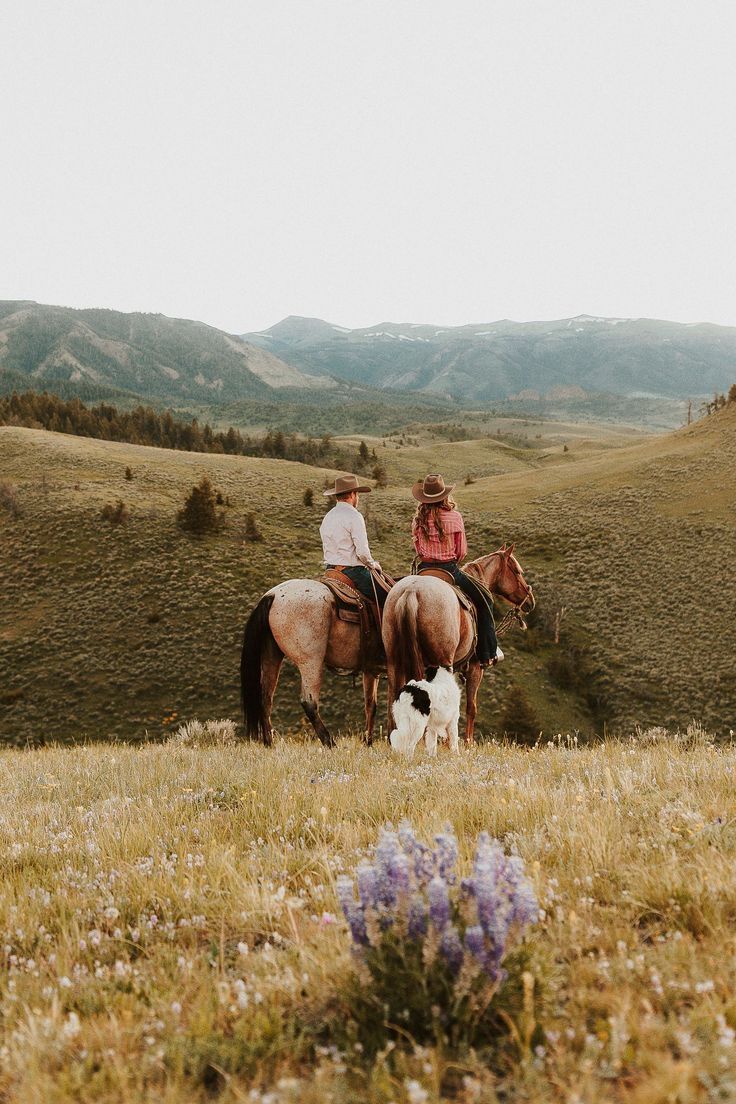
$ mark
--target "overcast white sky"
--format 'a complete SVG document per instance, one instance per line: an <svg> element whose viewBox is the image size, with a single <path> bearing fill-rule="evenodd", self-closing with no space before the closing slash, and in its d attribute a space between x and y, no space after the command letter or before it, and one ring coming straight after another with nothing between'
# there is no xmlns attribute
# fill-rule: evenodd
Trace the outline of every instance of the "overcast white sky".
<svg viewBox="0 0 736 1104"><path fill-rule="evenodd" d="M736 138L736 11L731 0L258 0L0 0L1 199L0 298L156 312L202 320L235 333L265 327L290 314L315 315L349 327L389 320L457 324L509 317L524 321L586 313L736 324Z"/></svg>

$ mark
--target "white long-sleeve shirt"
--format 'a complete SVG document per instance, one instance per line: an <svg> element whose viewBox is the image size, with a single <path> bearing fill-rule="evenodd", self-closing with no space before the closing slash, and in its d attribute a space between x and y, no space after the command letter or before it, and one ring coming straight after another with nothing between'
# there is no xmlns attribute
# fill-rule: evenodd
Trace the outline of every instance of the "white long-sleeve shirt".
<svg viewBox="0 0 736 1104"><path fill-rule="evenodd" d="M340 566L358 566L364 564L372 566L376 563L370 552L364 518L356 508L343 501L338 501L335 506L326 513L320 528L325 563Z"/></svg>

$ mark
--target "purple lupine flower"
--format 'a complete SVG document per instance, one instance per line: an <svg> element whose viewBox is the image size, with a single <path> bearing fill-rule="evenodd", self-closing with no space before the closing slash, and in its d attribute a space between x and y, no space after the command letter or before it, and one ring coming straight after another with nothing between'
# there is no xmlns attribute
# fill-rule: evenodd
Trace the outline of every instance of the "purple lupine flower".
<svg viewBox="0 0 736 1104"><path fill-rule="evenodd" d="M466 929L465 936L465 945L468 950L478 962L483 969L488 973L489 961L485 936L482 928L477 924Z"/></svg>
<svg viewBox="0 0 736 1104"><path fill-rule="evenodd" d="M436 836L434 850L417 839L409 823L403 820L397 832L389 825L381 831L373 862L363 861L357 868L358 901L354 897L353 883L349 878L341 877L336 880L337 894L356 946L380 945L381 933L393 928L399 917L407 917L407 939L423 944L430 922L439 936L439 951L455 976L462 969L466 953L472 957L487 976L498 983L506 975L501 967L512 927L522 928L536 917L538 908L533 888L525 874L522 859L517 856L506 857L499 843L483 833L479 836L471 876L462 879L456 897L451 901L450 888L457 883L455 872L458 850L456 838L450 829ZM459 898L464 899L474 912L474 921L462 932L451 920Z"/></svg>
<svg viewBox="0 0 736 1104"><path fill-rule="evenodd" d="M353 882L349 877L342 875L336 879L336 892L344 914L349 925L353 941L358 944L365 945L368 941L363 911L360 905L355 899L353 893Z"/></svg>
<svg viewBox="0 0 736 1104"><path fill-rule="evenodd" d="M450 916L450 904L447 885L439 876L435 876L429 884L427 893L428 897L430 918L435 928L441 932L449 922Z"/></svg>
<svg viewBox="0 0 736 1104"><path fill-rule="evenodd" d="M414 833L410 823L407 819L403 819L399 824L398 831L399 838L402 848L407 855L411 855L417 846L421 846Z"/></svg>
<svg viewBox="0 0 736 1104"><path fill-rule="evenodd" d="M371 908L375 907L378 898L377 881L376 871L373 865L367 861L363 861L359 865L356 871L359 897L363 909Z"/></svg>
<svg viewBox="0 0 736 1104"><path fill-rule="evenodd" d="M410 876L409 860L403 852L398 851L390 858L389 869L389 874L392 880L397 897L407 894L409 890Z"/></svg>
<svg viewBox="0 0 736 1104"><path fill-rule="evenodd" d="M440 950L447 962L453 974L457 975L462 967L464 957L464 953L458 932L454 924L448 924L443 930L440 941Z"/></svg>
<svg viewBox="0 0 736 1104"><path fill-rule="evenodd" d="M438 874L450 885L456 884L455 866L458 856L458 848L457 839L449 827L444 832L435 836L436 849L435 854Z"/></svg>
<svg viewBox="0 0 736 1104"><path fill-rule="evenodd" d="M420 887L426 884L432 877L434 866L431 849L421 841L416 838L410 824L406 819L400 823L398 833L402 848L405 854L411 860L415 880Z"/></svg>
<svg viewBox="0 0 736 1104"><path fill-rule="evenodd" d="M472 879L472 892L476 902L479 921L485 933L495 941L504 942L508 925L504 915L509 909L504 909L499 892L499 877L504 867L504 854L497 841L491 841L486 833L480 833L474 863L474 871Z"/></svg>
<svg viewBox="0 0 736 1104"><path fill-rule="evenodd" d="M508 881L512 889L512 922L523 927L537 919L539 910L538 902L532 884L525 874L523 860L518 856L511 856L507 861L506 868Z"/></svg>
<svg viewBox="0 0 736 1104"><path fill-rule="evenodd" d="M427 911L423 895L419 893L414 893L411 898L409 903L408 926L408 937L413 940L422 939L426 934L428 926Z"/></svg>
<svg viewBox="0 0 736 1104"><path fill-rule="evenodd" d="M506 975L499 965L499 960L495 952L489 948L488 941L482 929L478 924L467 929L465 933L465 945L467 949L474 957L485 974L494 981L501 981Z"/></svg>
<svg viewBox="0 0 736 1104"><path fill-rule="evenodd" d="M398 856L402 854L398 837L395 832L383 828L375 854L376 886L378 903L389 909L393 907L397 902L400 887L397 877L399 871Z"/></svg>

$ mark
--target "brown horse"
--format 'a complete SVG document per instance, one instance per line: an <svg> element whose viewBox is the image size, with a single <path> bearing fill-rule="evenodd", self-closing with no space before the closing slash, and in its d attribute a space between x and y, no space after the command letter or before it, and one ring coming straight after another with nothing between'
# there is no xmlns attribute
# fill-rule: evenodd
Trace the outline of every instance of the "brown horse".
<svg viewBox="0 0 736 1104"><path fill-rule="evenodd" d="M383 639L387 660L389 719L391 723L391 707L401 687L410 679L423 678L425 666L466 667L466 744L473 744L478 691L484 670L471 655L473 648L473 626L470 613L461 606L454 591L446 581L430 576L407 576L396 584L387 598L383 616ZM503 598L520 614L532 611L535 602L531 587L524 578L522 569L513 554L514 545L466 563L463 569L470 577L478 580L492 593Z"/></svg>
<svg viewBox="0 0 736 1104"><path fill-rule="evenodd" d="M360 626L337 618L333 593L323 583L308 579L294 579L279 584L263 595L246 624L241 655L241 695L246 736L262 740L268 746L272 745L271 708L282 662L285 656L295 664L301 674L301 703L307 717L323 744L334 747L334 741L319 713L319 699L324 666L344 674L361 672ZM371 741L375 717L379 674L377 670L362 670L363 678L367 742Z"/></svg>

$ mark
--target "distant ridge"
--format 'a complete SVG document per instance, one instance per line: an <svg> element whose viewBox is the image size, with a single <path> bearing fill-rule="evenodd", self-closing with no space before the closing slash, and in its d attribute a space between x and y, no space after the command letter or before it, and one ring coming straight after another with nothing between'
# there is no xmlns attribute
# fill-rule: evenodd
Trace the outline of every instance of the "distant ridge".
<svg viewBox="0 0 736 1104"><path fill-rule="evenodd" d="M500 401L525 392L554 396L561 389L575 388L586 394L644 395L679 399L702 396L730 385L736 360L736 328L707 323L689 324L642 318L611 318L582 314L573 318L548 321L516 322L508 319L449 328L425 324L384 322L368 328L348 329L319 319L290 316L266 330L240 336L305 372L335 376L378 388L399 389L469 401Z"/></svg>
<svg viewBox="0 0 736 1104"><path fill-rule="evenodd" d="M185 402L224 402L250 398L268 398L280 389L293 388L321 391L336 385L323 375L310 376L261 347L197 321L170 318L160 314L126 313L100 309L79 310L39 304L31 301L0 301L0 383L4 375L12 386L57 389L74 385L89 388L91 394L129 394L175 404Z"/></svg>

